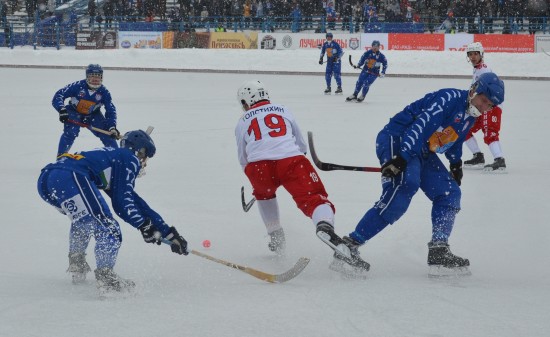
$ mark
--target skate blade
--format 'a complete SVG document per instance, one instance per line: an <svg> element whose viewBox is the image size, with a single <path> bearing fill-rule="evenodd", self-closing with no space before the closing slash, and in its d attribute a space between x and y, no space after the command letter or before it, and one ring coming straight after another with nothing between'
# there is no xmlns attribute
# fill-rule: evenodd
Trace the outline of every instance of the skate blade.
<svg viewBox="0 0 550 337"><path fill-rule="evenodd" d="M480 170L484 169L484 166L485 164L466 165L465 163L464 168L467 169L476 170Z"/></svg>
<svg viewBox="0 0 550 337"><path fill-rule="evenodd" d="M98 296L100 300L112 300L123 299L133 297L135 297L136 294L135 287L126 287L119 290L114 289L110 288L98 288Z"/></svg>
<svg viewBox="0 0 550 337"><path fill-rule="evenodd" d="M334 258L332 262L329 266L329 269L336 272L340 274L341 278L347 280L363 280L367 279L368 274L366 270L362 268L352 266L348 264L341 260Z"/></svg>
<svg viewBox="0 0 550 337"><path fill-rule="evenodd" d="M329 93L324 93L324 95L331 95L330 91Z"/></svg>
<svg viewBox="0 0 550 337"><path fill-rule="evenodd" d="M76 285L82 284L85 283L86 279L86 273L77 273L73 272L72 275L72 283Z"/></svg>
<svg viewBox="0 0 550 337"><path fill-rule="evenodd" d="M449 268L442 266L429 266L428 277L431 278L442 278L459 277L463 277L470 276L471 272L468 267L463 267Z"/></svg>
<svg viewBox="0 0 550 337"><path fill-rule="evenodd" d="M496 169L488 168L484 168L483 171L484 174L507 174L506 168L499 168L495 170Z"/></svg>

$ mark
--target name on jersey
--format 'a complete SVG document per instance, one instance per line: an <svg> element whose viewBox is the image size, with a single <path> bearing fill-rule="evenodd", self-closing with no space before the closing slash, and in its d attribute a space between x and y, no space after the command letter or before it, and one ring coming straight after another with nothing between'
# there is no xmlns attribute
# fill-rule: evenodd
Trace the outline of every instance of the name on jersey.
<svg viewBox="0 0 550 337"><path fill-rule="evenodd" d="M273 106L262 107L246 112L243 117L243 121L249 119L253 117L259 113L268 112L276 112L283 113L285 112L283 108L279 106L275 106L271 105Z"/></svg>

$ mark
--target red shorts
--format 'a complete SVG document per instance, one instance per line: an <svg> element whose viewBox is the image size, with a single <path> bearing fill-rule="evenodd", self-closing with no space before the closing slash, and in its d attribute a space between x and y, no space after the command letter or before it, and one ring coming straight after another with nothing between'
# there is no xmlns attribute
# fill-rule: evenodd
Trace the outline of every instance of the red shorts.
<svg viewBox="0 0 550 337"><path fill-rule="evenodd" d="M334 206L328 199L328 195L320 178L308 159L303 155L277 160L266 160L250 163L245 167L245 173L250 181L254 190L253 194L257 200L267 200L275 198L278 187L283 186L293 198L297 206L306 216L311 217L316 207L322 204L329 204L334 211Z"/></svg>
<svg viewBox="0 0 550 337"><path fill-rule="evenodd" d="M466 138L466 140L472 137L473 134L480 130L483 130L484 136L484 141L486 144L490 144L495 141L499 141L499 133L501 126L501 117L502 111L500 107L496 106L491 110L483 114L477 118L475 124L470 130Z"/></svg>

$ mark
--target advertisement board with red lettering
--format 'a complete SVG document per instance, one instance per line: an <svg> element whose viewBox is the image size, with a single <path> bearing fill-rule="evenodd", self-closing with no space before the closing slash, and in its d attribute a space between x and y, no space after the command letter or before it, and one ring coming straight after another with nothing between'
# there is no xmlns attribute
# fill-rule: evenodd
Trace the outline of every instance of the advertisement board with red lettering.
<svg viewBox="0 0 550 337"><path fill-rule="evenodd" d="M419 50L440 51L444 50L444 46L445 42L444 34L406 34L390 33L388 35L389 45L388 49L393 50Z"/></svg>
<svg viewBox="0 0 550 337"><path fill-rule="evenodd" d="M313 49L319 49L326 40L325 34L317 33L312 34L302 33L260 33L258 37L258 49L275 50ZM356 50L361 49L361 34L351 34L341 33L343 34L334 33L333 38L334 41L338 42L342 49L347 49Z"/></svg>
<svg viewBox="0 0 550 337"><path fill-rule="evenodd" d="M535 52L535 41L533 35L515 34L474 34L474 41L482 43L485 52L496 52L519 53L531 53Z"/></svg>

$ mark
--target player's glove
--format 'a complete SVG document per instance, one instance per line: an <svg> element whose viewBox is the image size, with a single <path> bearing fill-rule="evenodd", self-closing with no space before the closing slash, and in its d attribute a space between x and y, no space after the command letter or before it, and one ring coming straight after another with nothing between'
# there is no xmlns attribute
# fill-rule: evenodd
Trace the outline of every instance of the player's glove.
<svg viewBox="0 0 550 337"><path fill-rule="evenodd" d="M407 164L406 160L399 155L398 155L393 158L382 165L381 170L382 176L386 177L391 178L395 177L405 170Z"/></svg>
<svg viewBox="0 0 550 337"><path fill-rule="evenodd" d="M170 231L169 232L164 238L166 240L171 242L171 248L172 252L182 255L188 255L189 253L187 249L187 242L177 231L175 227L170 227Z"/></svg>
<svg viewBox="0 0 550 337"><path fill-rule="evenodd" d="M379 76L380 78L384 78L385 76L385 74L384 73L380 73Z"/></svg>
<svg viewBox="0 0 550 337"><path fill-rule="evenodd" d="M144 223L138 228L140 230L144 240L147 243L151 243L159 245L161 244L161 234L157 227L152 223L150 219L146 219Z"/></svg>
<svg viewBox="0 0 550 337"><path fill-rule="evenodd" d="M450 172L453 178L457 183L460 187L461 183L463 176L462 161L457 162L459 163L451 164L450 167Z"/></svg>
<svg viewBox="0 0 550 337"><path fill-rule="evenodd" d="M62 124L63 123L67 122L69 118L69 114L65 107L64 107L59 110L59 120Z"/></svg>
<svg viewBox="0 0 550 337"><path fill-rule="evenodd" d="M323 58L320 58L319 60L319 64L322 65L323 63Z"/></svg>
<svg viewBox="0 0 550 337"><path fill-rule="evenodd" d="M332 60L333 63L337 63L339 60L339 58L337 57L333 57Z"/></svg>
<svg viewBox="0 0 550 337"><path fill-rule="evenodd" d="M358 69L358 66L354 65L353 66L354 69Z"/></svg>
<svg viewBox="0 0 550 337"><path fill-rule="evenodd" d="M120 134L119 130L115 127L114 126L110 128L109 131L111 133L110 137L114 139L120 139Z"/></svg>

